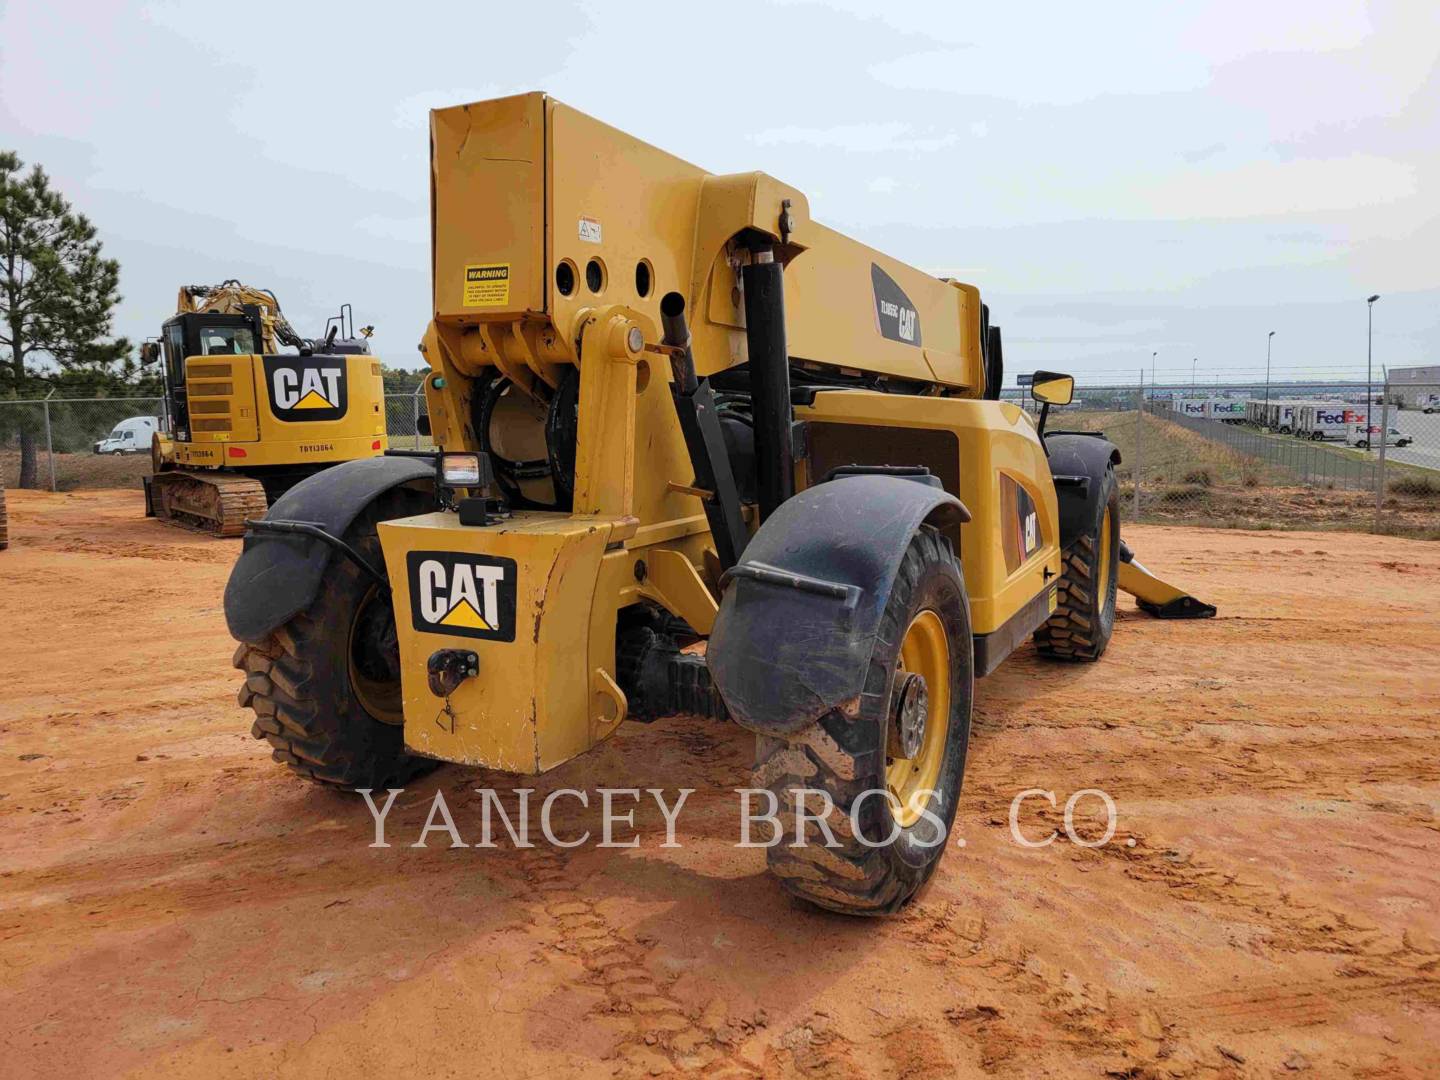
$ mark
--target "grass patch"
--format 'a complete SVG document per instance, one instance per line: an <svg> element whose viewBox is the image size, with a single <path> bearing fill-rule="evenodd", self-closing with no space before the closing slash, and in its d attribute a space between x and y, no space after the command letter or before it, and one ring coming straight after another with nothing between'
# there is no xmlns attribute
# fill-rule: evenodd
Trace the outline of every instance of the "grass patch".
<svg viewBox="0 0 1440 1080"><path fill-rule="evenodd" d="M1406 475L1389 482L1387 488L1392 493L1416 498L1429 499L1440 498L1440 481L1427 476L1413 475Z"/></svg>

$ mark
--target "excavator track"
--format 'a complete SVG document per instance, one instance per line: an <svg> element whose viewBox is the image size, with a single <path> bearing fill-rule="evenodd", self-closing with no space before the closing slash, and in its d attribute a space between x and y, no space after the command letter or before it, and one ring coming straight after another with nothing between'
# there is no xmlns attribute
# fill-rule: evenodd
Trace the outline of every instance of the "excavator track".
<svg viewBox="0 0 1440 1080"><path fill-rule="evenodd" d="M269 506L262 484L253 478L232 474L171 470L155 473L151 480L151 501L155 517L170 523L204 532L222 538L243 536L245 519L263 517Z"/></svg>

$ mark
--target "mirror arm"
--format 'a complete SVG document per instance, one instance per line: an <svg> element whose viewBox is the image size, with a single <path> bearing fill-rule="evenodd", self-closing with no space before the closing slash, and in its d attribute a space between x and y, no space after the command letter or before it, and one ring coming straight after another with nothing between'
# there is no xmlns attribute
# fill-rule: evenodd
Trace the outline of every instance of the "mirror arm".
<svg viewBox="0 0 1440 1080"><path fill-rule="evenodd" d="M1044 431L1048 417L1050 406L1050 402L1042 402L1040 415L1037 426L1037 435L1042 439L1042 446L1044 445L1043 440ZM1046 450L1048 457L1048 446Z"/></svg>

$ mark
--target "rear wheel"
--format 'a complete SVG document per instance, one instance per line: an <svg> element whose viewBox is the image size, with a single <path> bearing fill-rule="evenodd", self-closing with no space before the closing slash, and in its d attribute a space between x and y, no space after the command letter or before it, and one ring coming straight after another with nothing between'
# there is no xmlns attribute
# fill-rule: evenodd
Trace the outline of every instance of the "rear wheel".
<svg viewBox="0 0 1440 1080"><path fill-rule="evenodd" d="M788 891L819 906L848 914L879 915L896 912L916 895L938 866L955 815L965 767L973 692L973 649L964 581L949 541L927 525L914 537L903 559L884 614L855 716L835 709L790 738L758 737L754 785L774 793L782 836L767 852L768 867ZM812 819L824 812L830 835Z"/></svg>
<svg viewBox="0 0 1440 1080"><path fill-rule="evenodd" d="M1043 657L1074 661L1096 661L1103 654L1114 631L1120 541L1118 491L1113 469L1107 469L1097 504L1095 518L1068 549L1058 587L1056 608L1035 635L1036 648Z"/></svg>
<svg viewBox="0 0 1440 1080"><path fill-rule="evenodd" d="M246 677L237 699L256 713L252 735L269 743L273 758L308 780L343 788L380 788L398 786L440 764L408 753L404 745L398 646L391 602L348 558L332 557L314 602L258 645L241 644L233 661ZM362 513L344 537L373 566L384 566L376 529L378 522L407 512L394 494Z"/></svg>

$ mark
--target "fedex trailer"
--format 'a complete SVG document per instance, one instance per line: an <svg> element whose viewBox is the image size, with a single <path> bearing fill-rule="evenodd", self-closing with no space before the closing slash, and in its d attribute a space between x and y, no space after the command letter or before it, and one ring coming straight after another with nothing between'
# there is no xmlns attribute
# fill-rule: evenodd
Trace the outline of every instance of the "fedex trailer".
<svg viewBox="0 0 1440 1080"><path fill-rule="evenodd" d="M1261 404L1259 412L1261 426L1285 434L1292 434L1295 429L1297 408L1304 403L1293 400L1272 400Z"/></svg>
<svg viewBox="0 0 1440 1080"><path fill-rule="evenodd" d="M1307 403L1298 408L1295 432L1298 436L1314 440L1333 439L1345 439L1348 424L1364 422L1364 410L1338 402Z"/></svg>
<svg viewBox="0 0 1440 1080"><path fill-rule="evenodd" d="M1194 419L1208 419L1208 399L1202 398L1190 398L1178 397L1173 400L1173 411L1183 417Z"/></svg>
<svg viewBox="0 0 1440 1080"><path fill-rule="evenodd" d="M1208 414L1210 419L1225 423L1232 424L1243 422L1246 418L1246 403L1240 400L1228 399L1211 399L1208 403Z"/></svg>

